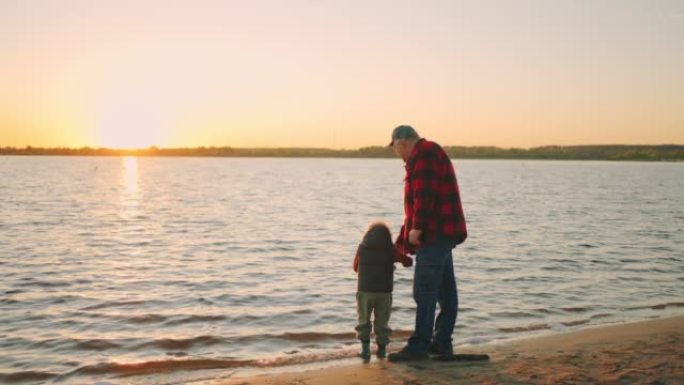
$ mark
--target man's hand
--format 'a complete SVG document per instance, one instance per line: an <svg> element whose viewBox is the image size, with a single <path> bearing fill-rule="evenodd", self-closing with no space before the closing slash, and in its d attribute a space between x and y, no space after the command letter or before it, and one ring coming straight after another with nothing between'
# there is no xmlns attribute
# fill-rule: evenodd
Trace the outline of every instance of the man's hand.
<svg viewBox="0 0 684 385"><path fill-rule="evenodd" d="M401 262L404 267L411 267L413 265L413 261L410 257L406 256L405 255L405 259L401 260L403 261Z"/></svg>
<svg viewBox="0 0 684 385"><path fill-rule="evenodd" d="M409 233L409 238L408 240L411 245L418 246L421 244L420 238L422 234L422 230L415 229L411 229Z"/></svg>

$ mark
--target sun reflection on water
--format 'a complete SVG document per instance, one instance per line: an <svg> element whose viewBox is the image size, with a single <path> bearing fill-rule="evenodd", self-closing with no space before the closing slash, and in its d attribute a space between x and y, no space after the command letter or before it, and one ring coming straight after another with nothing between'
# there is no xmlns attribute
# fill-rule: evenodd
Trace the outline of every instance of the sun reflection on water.
<svg viewBox="0 0 684 385"><path fill-rule="evenodd" d="M138 161L137 157L133 156L127 156L122 158L122 170L123 182L125 189L126 194L131 195L135 195L138 190L138 180L139 176L138 169Z"/></svg>
<svg viewBox="0 0 684 385"><path fill-rule="evenodd" d="M139 178L138 159L134 156L127 156L122 158L121 171L121 192L120 196L121 206L121 215L125 218L133 218L138 214L140 194L139 193Z"/></svg>

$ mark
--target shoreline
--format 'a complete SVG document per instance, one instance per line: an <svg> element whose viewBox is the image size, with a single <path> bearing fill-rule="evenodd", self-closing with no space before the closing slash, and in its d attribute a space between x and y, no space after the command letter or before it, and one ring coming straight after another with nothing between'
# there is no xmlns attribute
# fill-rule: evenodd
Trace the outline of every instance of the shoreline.
<svg viewBox="0 0 684 385"><path fill-rule="evenodd" d="M440 384L444 383L483 384L655 384L664 385L684 383L684 315L670 317L589 327L560 333L526 337L514 340L496 341L487 344L457 347L455 353L485 353L490 355L490 362L442 362L431 360L408 363L392 363L373 357L370 364L363 364L360 360L353 358L324 363L315 363L264 370L240 370L216 378L190 382L194 385L266 385L287 384L308 385L379 384ZM394 350L400 348L399 342Z"/></svg>
<svg viewBox="0 0 684 385"><path fill-rule="evenodd" d="M202 155L169 155L147 154L0 154L0 157L35 158L47 157L58 158L125 158L129 157L138 158L169 159L218 159L222 158L229 159L338 159L363 160L396 160L396 157L388 156L359 155L361 156L313 155ZM545 158L539 157L473 157L451 156L452 161L467 161L471 160L486 161L544 161L577 162L642 163L652 164L671 163L677 164L684 162L684 158L662 158L654 159L632 158L622 158L618 159L608 158L572 158L550 157Z"/></svg>
<svg viewBox="0 0 684 385"><path fill-rule="evenodd" d="M146 148L66 147L37 147L27 146L23 148L0 146L0 156L143 156L166 157L214 157L319 158L397 158L387 146L375 146L355 148L290 147L234 147L226 146L161 148L152 146ZM600 160L623 161L684 161L684 145L678 144L605 144L583 145L549 145L524 148L508 148L492 146L469 146L443 145L444 149L452 159L551 160Z"/></svg>

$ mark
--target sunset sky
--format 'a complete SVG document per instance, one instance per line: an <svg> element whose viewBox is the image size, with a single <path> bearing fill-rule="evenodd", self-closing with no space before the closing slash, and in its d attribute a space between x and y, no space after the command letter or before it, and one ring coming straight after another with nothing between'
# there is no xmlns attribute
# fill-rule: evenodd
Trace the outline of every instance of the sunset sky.
<svg viewBox="0 0 684 385"><path fill-rule="evenodd" d="M0 4L0 146L191 147L197 146L354 148L387 144L392 127L410 123L424 136L446 145L492 145L504 147L528 147L552 144L684 144L684 1L629 0L573 1L398 1L257 0L253 1L43 1L3 0Z"/></svg>

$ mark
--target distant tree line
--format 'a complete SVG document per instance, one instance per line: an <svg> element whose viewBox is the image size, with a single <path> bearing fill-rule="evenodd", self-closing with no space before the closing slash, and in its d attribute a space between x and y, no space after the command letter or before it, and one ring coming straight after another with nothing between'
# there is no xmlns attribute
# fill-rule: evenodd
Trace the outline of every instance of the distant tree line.
<svg viewBox="0 0 684 385"><path fill-rule="evenodd" d="M80 148L45 148L28 146L24 148L10 147L0 147L0 155L84 156L161 156L184 157L307 157L330 158L390 158L395 156L389 147L373 146L353 150L316 148L244 148L222 147L170 148L151 147L144 149L117 149L84 147ZM452 158L471 159L545 159L568 160L629 160L652 161L684 161L684 145L579 145L577 146L546 146L527 149L480 146L475 147L455 146L445 146L445 150Z"/></svg>
<svg viewBox="0 0 684 385"><path fill-rule="evenodd" d="M575 146L547 146L524 149L515 148L505 149L494 147L469 147L451 146L445 148L452 157L459 158L486 159L547 159L570 160L629 160L652 161L665 161L684 160L684 145L577 145Z"/></svg>

